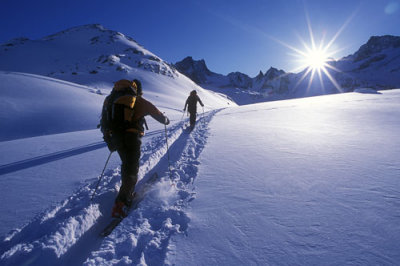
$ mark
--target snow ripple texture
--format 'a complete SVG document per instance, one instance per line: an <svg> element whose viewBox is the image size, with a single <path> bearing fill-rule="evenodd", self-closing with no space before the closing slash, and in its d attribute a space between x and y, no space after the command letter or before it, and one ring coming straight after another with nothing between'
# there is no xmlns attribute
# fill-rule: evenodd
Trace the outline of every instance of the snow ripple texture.
<svg viewBox="0 0 400 266"><path fill-rule="evenodd" d="M13 230L0 241L0 265L70 265L74 264L99 265L125 264L130 265L155 265L168 264L168 255L173 249L170 244L170 238L175 234L184 234L188 228L190 219L184 210L195 197L194 187L193 183L197 175L198 158L204 147L207 137L208 124L217 110L200 117L194 130L190 132L183 128L187 121L183 120L170 127L167 133L169 146L168 155L165 135L163 131L142 147L141 166L139 173L139 181L136 188L139 192L146 187L146 180L151 177L152 173L157 172L160 179L145 194L138 208L132 212L114 231L110 236L104 239L98 236L99 232L110 220L110 212L115 197L120 185L120 168L106 171L99 185L96 196L91 203L90 199L98 181L93 179L70 197L36 217L22 228Z"/></svg>

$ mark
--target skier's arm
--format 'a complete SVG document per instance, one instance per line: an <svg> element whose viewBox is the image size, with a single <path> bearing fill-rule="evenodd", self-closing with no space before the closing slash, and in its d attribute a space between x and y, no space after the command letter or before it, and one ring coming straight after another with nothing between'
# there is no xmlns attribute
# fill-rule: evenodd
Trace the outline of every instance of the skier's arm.
<svg viewBox="0 0 400 266"><path fill-rule="evenodd" d="M203 108L204 106L204 105L199 97L197 96L198 101Z"/></svg>
<svg viewBox="0 0 400 266"><path fill-rule="evenodd" d="M166 116L161 113L152 103L142 98L143 102L144 101L146 113L145 115L149 115L157 121L163 124L168 125L170 121L169 120Z"/></svg>
<svg viewBox="0 0 400 266"><path fill-rule="evenodd" d="M183 111L185 111L187 106L188 106L188 100L190 99L187 99L184 107Z"/></svg>

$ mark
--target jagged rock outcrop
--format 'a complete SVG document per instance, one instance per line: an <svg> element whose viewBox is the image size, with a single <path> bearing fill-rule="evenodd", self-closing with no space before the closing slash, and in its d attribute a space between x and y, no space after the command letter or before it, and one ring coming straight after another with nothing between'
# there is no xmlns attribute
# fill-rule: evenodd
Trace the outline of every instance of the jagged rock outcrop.
<svg viewBox="0 0 400 266"><path fill-rule="evenodd" d="M189 56L179 62L175 63L175 66L178 71L184 74L198 84L206 83L209 76L212 76L214 73L211 72L207 67L204 60L193 60L193 58Z"/></svg>

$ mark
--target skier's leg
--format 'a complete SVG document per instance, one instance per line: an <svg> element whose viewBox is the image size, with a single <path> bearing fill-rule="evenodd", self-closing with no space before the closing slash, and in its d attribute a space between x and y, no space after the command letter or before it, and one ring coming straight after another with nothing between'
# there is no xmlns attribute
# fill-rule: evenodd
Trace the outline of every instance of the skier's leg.
<svg viewBox="0 0 400 266"><path fill-rule="evenodd" d="M126 136L125 143L127 148L126 151L126 155L125 160L122 167L124 170L122 177L122 183L119 194L118 198L126 204L129 205L131 202L134 189L137 182L137 176L139 168L140 152L141 140L139 134L132 133L128 133Z"/></svg>
<svg viewBox="0 0 400 266"><path fill-rule="evenodd" d="M120 190L118 196L116 200L124 202L126 205L130 205L132 198L135 186L137 182L137 176L139 168L140 152L141 141L139 134L126 134L125 144L126 149L119 153L122 161L121 172L122 182Z"/></svg>
<svg viewBox="0 0 400 266"><path fill-rule="evenodd" d="M196 112L191 112L190 115L190 127L193 128L194 128L196 121Z"/></svg>

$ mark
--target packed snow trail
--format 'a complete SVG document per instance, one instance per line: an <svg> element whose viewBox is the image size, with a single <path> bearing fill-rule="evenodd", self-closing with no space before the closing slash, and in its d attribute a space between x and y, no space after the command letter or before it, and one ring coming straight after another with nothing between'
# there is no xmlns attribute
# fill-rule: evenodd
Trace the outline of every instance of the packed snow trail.
<svg viewBox="0 0 400 266"><path fill-rule="evenodd" d="M174 250L170 243L170 238L175 234L181 234L186 232L190 220L185 211L186 207L195 197L193 183L196 178L199 164L198 158L205 145L208 133L208 123L217 111L213 111L206 116L202 116L197 123L193 131L184 130L169 148L171 172L168 171L167 153L153 169L160 174L164 171L164 175L158 183L154 185L137 210L132 212L102 243L101 247L92 253L85 265L131 264L152 265L160 265L167 264L167 253Z"/></svg>
<svg viewBox="0 0 400 266"><path fill-rule="evenodd" d="M173 234L185 232L189 221L184 211L185 206L195 197L191 187L197 173L197 159L205 144L207 133L207 125L217 111L213 111L205 115L201 115L194 130L189 132L183 128L186 119L170 127L168 136L170 163L167 159L166 139L164 134L158 135L142 147L141 166L139 173L139 181L135 190L140 191L146 184L147 179L156 171L161 178L143 199L138 208L129 215L110 236L104 239L98 236L99 232L110 221L109 215L112 205L120 184L120 169L108 170L101 181L93 202L89 201L97 181L92 182L84 186L63 202L36 217L27 225L8 234L0 244L0 261L2 265L73 265L85 263L88 265L121 262L127 262L135 264L146 261L151 264L162 264L169 249L169 239ZM168 162L172 165L171 172L168 171Z"/></svg>

